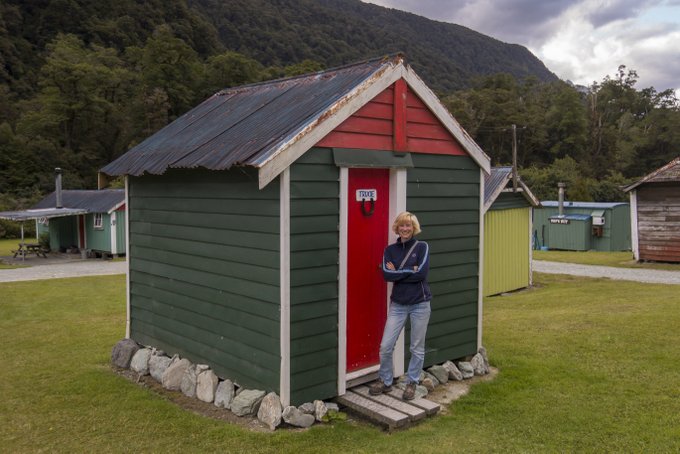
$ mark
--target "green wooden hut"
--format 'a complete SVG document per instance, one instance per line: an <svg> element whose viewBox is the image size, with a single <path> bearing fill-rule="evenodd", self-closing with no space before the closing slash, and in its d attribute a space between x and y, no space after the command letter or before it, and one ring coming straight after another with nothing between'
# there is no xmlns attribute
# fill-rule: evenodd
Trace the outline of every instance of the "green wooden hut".
<svg viewBox="0 0 680 454"><path fill-rule="evenodd" d="M484 227L484 297L527 287L532 284L532 213L534 208L541 204L522 180L517 177L513 180L512 167L494 167L486 178L485 185L484 210L485 214Z"/></svg>
<svg viewBox="0 0 680 454"><path fill-rule="evenodd" d="M406 209L417 213L424 227L422 238L430 243L433 311L428 332L426 365L475 354L481 342L481 255L482 251L484 175L489 172L489 160L400 55L302 76L220 91L101 170L102 185L109 176L125 175L129 234L128 336L136 341L210 365L222 377L233 379L244 386L276 391L285 405L343 395L348 386L375 378L378 366L378 348L388 304L388 289L379 270L384 246L395 239L389 227L396 214ZM401 375L408 349L400 342L394 370Z"/></svg>
<svg viewBox="0 0 680 454"><path fill-rule="evenodd" d="M51 217L47 214L36 219L37 235L48 232L50 240L50 249L54 251L65 251L72 248L84 251L91 251L113 256L124 255L126 251L125 230L125 189L106 189L104 190L63 190L60 203L66 208L82 212L74 215ZM47 196L30 209L38 213L42 210L50 210L55 213L59 214L60 208L55 208L58 204L56 191Z"/></svg>
<svg viewBox="0 0 680 454"><path fill-rule="evenodd" d="M567 201L563 202L562 215L560 215L559 201L541 201L541 208L535 210L534 217L535 238L539 247L550 249L584 251L590 250L601 251L623 251L631 249L630 208L629 203L615 203Z"/></svg>

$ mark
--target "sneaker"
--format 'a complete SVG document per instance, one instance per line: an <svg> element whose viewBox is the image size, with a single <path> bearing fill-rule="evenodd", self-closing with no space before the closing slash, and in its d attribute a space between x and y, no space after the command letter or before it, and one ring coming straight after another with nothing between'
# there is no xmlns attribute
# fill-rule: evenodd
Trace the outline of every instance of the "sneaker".
<svg viewBox="0 0 680 454"><path fill-rule="evenodd" d="M377 381L373 383L372 383L369 389L369 394L372 395L378 395L392 391L392 386L390 385L386 385L380 380Z"/></svg>
<svg viewBox="0 0 680 454"><path fill-rule="evenodd" d="M416 384L414 383L408 383L405 388L403 394L402 399L407 401L408 400L412 400L415 398Z"/></svg>

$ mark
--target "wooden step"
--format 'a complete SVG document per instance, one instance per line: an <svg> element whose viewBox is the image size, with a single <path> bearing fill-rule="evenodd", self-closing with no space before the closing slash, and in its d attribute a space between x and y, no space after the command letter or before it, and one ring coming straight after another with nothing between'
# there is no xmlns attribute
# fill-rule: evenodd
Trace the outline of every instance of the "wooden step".
<svg viewBox="0 0 680 454"><path fill-rule="evenodd" d="M385 425L390 429L402 428L437 413L441 407L436 403L419 397L406 402L402 398L403 391L395 389L389 393L375 396L370 395L368 386L361 385L347 390L345 395L335 398L337 402L361 414L373 422L381 425Z"/></svg>
<svg viewBox="0 0 680 454"><path fill-rule="evenodd" d="M344 405L365 416L372 421L380 424L387 425L390 429L402 427L408 423L409 419L408 415L388 407L348 390L343 396L339 396L335 399L338 403Z"/></svg>
<svg viewBox="0 0 680 454"><path fill-rule="evenodd" d="M407 402L411 405L423 409L429 417L439 412L440 408L440 405L432 401L422 398L417 397ZM401 399L403 391L395 388L387 394L397 399Z"/></svg>
<svg viewBox="0 0 680 454"><path fill-rule="evenodd" d="M352 389L352 391L362 396L405 414L407 415L411 421L416 421L425 418L427 415L423 409L410 404L400 398L394 397L387 394L376 395L374 396L369 394L369 388L365 386L360 386Z"/></svg>

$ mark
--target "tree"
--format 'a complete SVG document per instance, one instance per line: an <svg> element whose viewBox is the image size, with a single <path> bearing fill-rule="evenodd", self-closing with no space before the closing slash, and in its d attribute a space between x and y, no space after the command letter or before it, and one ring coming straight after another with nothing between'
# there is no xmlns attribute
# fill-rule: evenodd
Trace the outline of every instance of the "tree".
<svg viewBox="0 0 680 454"><path fill-rule="evenodd" d="M133 64L135 69L140 72L142 81L145 86L144 93L151 93L158 88L162 90L168 95L169 111L169 118L174 119L194 106L200 98L199 93L200 80L203 74L203 67L196 52L181 39L174 36L171 27L163 24L156 29L143 48L133 47L127 49L127 57Z"/></svg>

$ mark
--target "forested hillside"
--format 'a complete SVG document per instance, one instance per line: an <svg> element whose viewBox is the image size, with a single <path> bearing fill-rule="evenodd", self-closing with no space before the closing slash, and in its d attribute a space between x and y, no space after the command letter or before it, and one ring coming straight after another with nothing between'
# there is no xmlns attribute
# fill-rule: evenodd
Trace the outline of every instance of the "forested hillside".
<svg viewBox="0 0 680 454"><path fill-rule="evenodd" d="M419 75L438 93L456 117L491 157L493 165L509 163L511 146L510 125L517 125L519 159L523 174L539 197L552 197L557 179L567 181L571 200L614 200L623 196L616 186L646 173L680 154L680 110L673 92L636 87L637 72L624 68L583 93L560 81L522 46L506 44L468 29L353 0L125 0L111 2L100 0L5 0L0 3L0 210L25 208L53 189L53 168L63 167L65 188L95 188L97 170L210 95L223 88L328 68L402 50Z"/></svg>

